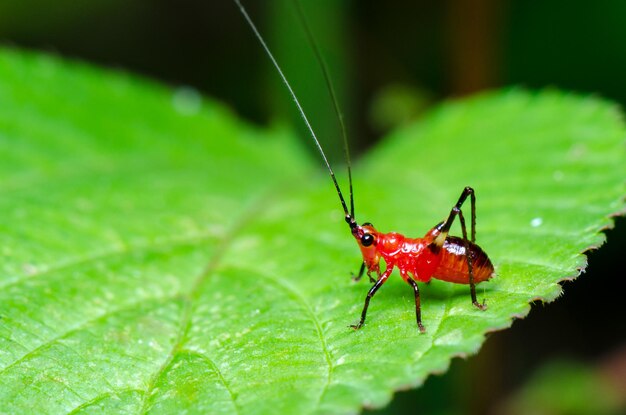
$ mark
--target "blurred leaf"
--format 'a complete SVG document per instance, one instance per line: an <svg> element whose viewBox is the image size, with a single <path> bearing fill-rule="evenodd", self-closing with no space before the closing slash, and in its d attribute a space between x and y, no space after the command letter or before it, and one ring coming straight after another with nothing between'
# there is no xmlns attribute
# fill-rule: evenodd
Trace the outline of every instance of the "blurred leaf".
<svg viewBox="0 0 626 415"><path fill-rule="evenodd" d="M617 392L606 378L602 377L598 371L581 363L565 361L556 361L548 364L539 370L516 395L507 401L506 405L500 408L498 413L514 415L532 414L541 415L616 415L623 412L624 408L621 403Z"/></svg>
<svg viewBox="0 0 626 415"><path fill-rule="evenodd" d="M50 34L51 31L67 29L75 22L87 19L109 9L117 7L121 0L93 0L87 3L79 4L72 0L62 0L51 2L40 0L3 0L0 4L0 35L20 33L28 37L39 32ZM135 2L125 2L126 7L135 7Z"/></svg>
<svg viewBox="0 0 626 415"><path fill-rule="evenodd" d="M397 84L393 84L384 87L379 91L373 99L370 109L370 117L372 126L378 131L385 132L397 127L404 126L410 122L416 120L432 104L432 97L427 91L407 85Z"/></svg>
<svg viewBox="0 0 626 415"><path fill-rule="evenodd" d="M35 413L350 413L362 405L383 406L397 388L419 385L429 373L445 371L452 357L477 352L487 332L508 327L513 317L527 314L532 299L552 300L560 294L559 279L573 278L586 263L582 251L603 241L599 230L612 224L609 215L624 209L624 126L615 107L603 101L551 92L536 94L511 91L443 105L419 123L396 133L360 163L355 172L358 219L373 221L382 230L398 229L418 237L446 215L464 185L472 184L478 193L478 240L497 266L497 279L479 286L480 298L486 297L489 308L485 313L471 307L467 287L436 281L423 288L423 312L427 333L420 336L415 327L412 290L399 278L392 278L373 300L366 326L356 333L346 327L358 319L368 284L351 283L348 274L361 260L345 225L328 177L298 149L297 141L277 130L266 132L246 126L213 103L188 90L172 91L126 75L109 73L47 57L6 50L0 54L0 219L0 413Z"/></svg>

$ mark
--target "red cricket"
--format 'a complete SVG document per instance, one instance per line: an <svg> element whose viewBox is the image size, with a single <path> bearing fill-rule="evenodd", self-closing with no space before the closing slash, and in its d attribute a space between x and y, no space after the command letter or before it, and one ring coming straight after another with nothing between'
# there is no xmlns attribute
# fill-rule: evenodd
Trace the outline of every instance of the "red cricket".
<svg viewBox="0 0 626 415"><path fill-rule="evenodd" d="M475 193L471 187L465 187L457 203L452 209L446 221L440 223L434 227L422 238L408 238L396 232L384 233L378 232L370 222L359 226L346 210L346 219L363 255L363 263L356 280L361 279L366 267L368 277L374 284L367 294L359 323L350 327L358 329L364 324L370 300L397 266L401 276L414 289L417 325L420 331L425 331L421 318L420 296L417 282L428 282L433 278L455 283L469 284L472 304L482 310L486 308L484 302L479 304L476 298L475 285L492 277L494 268L486 253L475 242ZM465 222L461 207L469 195L471 199L471 240L468 240ZM450 227L456 216L460 217L463 238L449 236ZM381 258L386 263L386 269L381 274L380 265ZM372 271L376 273L378 279L371 278Z"/></svg>
<svg viewBox="0 0 626 415"><path fill-rule="evenodd" d="M354 279L359 281L367 269L367 274L373 285L368 291L359 323L349 326L357 330L363 326L371 298L386 281L396 266L403 280L413 287L415 300L416 322L421 333L425 331L421 318L420 292L417 282L428 282L433 278L454 283L469 284L472 304L481 310L486 309L485 302L477 302L475 285L492 277L494 273L494 268L486 253L475 243L476 201L474 189L470 187L465 187L446 220L435 226L421 238L408 238L396 232L384 233L377 231L371 223L365 223L358 225L355 219L352 179L346 131L327 68L314 40L299 3L296 1L298 13L310 43L321 66L343 134L344 149L347 162L350 196L350 212L348 209L333 170L301 105L291 86L264 40L239 0L234 0L286 86L324 161L336 190L345 215L345 219L362 253L363 261L359 273ZM467 197L471 199L471 238L468 239L464 215L461 209ZM463 237L450 236L449 231L454 220L458 215ZM381 258L385 263L385 269L381 273L380 264ZM371 277L374 272L377 278Z"/></svg>

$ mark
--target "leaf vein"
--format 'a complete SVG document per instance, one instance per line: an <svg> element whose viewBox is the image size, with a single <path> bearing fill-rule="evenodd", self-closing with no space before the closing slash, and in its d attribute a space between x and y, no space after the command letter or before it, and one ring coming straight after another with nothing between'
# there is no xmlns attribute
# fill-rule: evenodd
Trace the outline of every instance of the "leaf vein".
<svg viewBox="0 0 626 415"><path fill-rule="evenodd" d="M0 377L14 366L29 358L45 348L58 341L66 338L80 331L93 324L117 314L136 309L137 305L148 302L147 298L141 301L135 302L129 304L125 307L120 308L106 312L95 317L84 321L75 327L68 330L44 342L26 353L0 370ZM163 305L163 303L177 297L173 295L159 298L151 299L148 301L155 301L156 299L155 307Z"/></svg>
<svg viewBox="0 0 626 415"><path fill-rule="evenodd" d="M314 325L321 344L322 350L324 354L327 365L327 377L326 382L319 396L315 406L318 406L330 385L334 368L326 340L320 323L307 300L300 292L288 284L280 280L269 274L263 274L278 287L283 290L289 293L294 299L301 304L309 316Z"/></svg>
<svg viewBox="0 0 626 415"><path fill-rule="evenodd" d="M192 306L198 295L201 286L219 265L221 259L230 247L235 236L254 216L254 212L259 212L265 200L262 196L256 203L251 203L251 205L232 226L217 245L217 247L204 270L198 274L195 278L191 288L185 296L185 308L182 314L180 322L180 329L173 346L160 367L152 376L144 394L143 400L139 414L146 414L149 409L149 398L159 379L182 348L187 334L191 326ZM229 393L235 412L240 413L239 409L236 403L235 397L228 384L215 364L211 361L219 378Z"/></svg>
<svg viewBox="0 0 626 415"><path fill-rule="evenodd" d="M114 396L130 392L135 392L142 393L143 391L138 390L135 388L125 388L122 389L106 392L96 396L90 400L83 403L79 405L66 414L68 415L72 415L77 413L83 409L87 408L90 406L94 405L103 400L111 396Z"/></svg>
<svg viewBox="0 0 626 415"><path fill-rule="evenodd" d="M0 289L3 290L11 286L17 285L31 279L47 275L56 272L87 264L91 262L102 260L108 260L118 256L122 256L145 251L150 251L193 243L201 243L216 235L208 232L191 235L177 236L159 243L141 244L125 247L118 249L105 250L99 253L72 260L48 267L44 266L43 270L25 275L19 276L0 285Z"/></svg>

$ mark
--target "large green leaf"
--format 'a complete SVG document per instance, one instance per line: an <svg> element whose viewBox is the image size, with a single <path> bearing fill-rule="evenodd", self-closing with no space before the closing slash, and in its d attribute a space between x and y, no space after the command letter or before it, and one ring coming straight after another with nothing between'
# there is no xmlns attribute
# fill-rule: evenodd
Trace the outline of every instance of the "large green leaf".
<svg viewBox="0 0 626 415"><path fill-rule="evenodd" d="M478 241L496 264L497 278L478 286L479 298L487 298L487 312L472 308L467 287L436 281L422 287L425 334L420 335L415 326L412 290L399 278L391 278L372 302L366 326L357 333L346 326L357 321L368 284L351 282L348 274L359 266L359 252L349 233L331 185L319 163L302 154L297 140L278 130L264 131L243 124L218 105L184 90L172 91L126 75L112 74L48 57L4 50L0 55L0 413L299 413L348 413L364 405L383 406L396 388L419 385L429 373L444 371L452 357L477 352L487 332L508 327L513 317L527 314L532 299L552 300L560 294L559 280L575 277L586 261L582 251L603 241L599 230L612 224L608 215L624 209L624 126L615 107L603 101L555 92L532 93L508 91L443 105L423 121L391 136L355 168L358 220L371 220L383 231L398 230L416 238L444 217L466 184L476 187L478 199Z"/></svg>

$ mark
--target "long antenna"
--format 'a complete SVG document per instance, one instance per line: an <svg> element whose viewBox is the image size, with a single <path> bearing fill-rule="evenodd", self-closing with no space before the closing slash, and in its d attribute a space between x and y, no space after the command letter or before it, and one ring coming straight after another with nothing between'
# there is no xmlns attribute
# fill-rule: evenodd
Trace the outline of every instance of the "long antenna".
<svg viewBox="0 0 626 415"><path fill-rule="evenodd" d="M345 220L352 227L356 226L353 214L349 213L347 206L331 166L311 125L296 95L291 86L277 62L266 43L245 9L239 0L233 0L240 10L245 19L273 64L281 78L283 83L287 88L306 126L309 131L322 158L328 170L338 195L345 214Z"/></svg>
<svg viewBox="0 0 626 415"><path fill-rule="evenodd" d="M317 60L321 67L327 88L332 100L335 113L339 122L342 134L344 155L347 165L350 199L350 214L354 219L354 207L353 186L351 170L351 162L346 128L343 115L340 109L335 88L329 73L328 67L325 60L318 47L317 43L309 26L300 0L295 0L296 8L302 25L306 33L310 46L316 56Z"/></svg>

